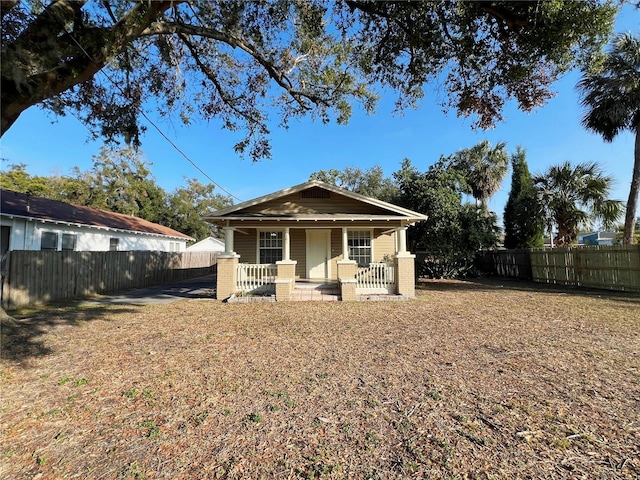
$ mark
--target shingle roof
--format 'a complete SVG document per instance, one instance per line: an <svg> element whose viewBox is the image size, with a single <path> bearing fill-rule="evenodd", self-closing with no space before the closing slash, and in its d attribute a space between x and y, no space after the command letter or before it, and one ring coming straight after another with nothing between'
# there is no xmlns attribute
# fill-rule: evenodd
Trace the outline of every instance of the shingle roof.
<svg viewBox="0 0 640 480"><path fill-rule="evenodd" d="M37 219L45 221L61 222L122 230L190 239L191 237L175 230L143 219L131 216L63 202L2 189L0 193L0 214Z"/></svg>

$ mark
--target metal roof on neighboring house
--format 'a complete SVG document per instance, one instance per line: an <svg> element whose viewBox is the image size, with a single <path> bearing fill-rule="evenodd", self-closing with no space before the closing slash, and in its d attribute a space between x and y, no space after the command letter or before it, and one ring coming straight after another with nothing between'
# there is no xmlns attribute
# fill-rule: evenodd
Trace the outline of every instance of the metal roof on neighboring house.
<svg viewBox="0 0 640 480"><path fill-rule="evenodd" d="M167 227L136 217L63 202L2 189L0 193L0 213L4 216L20 217L52 222L60 222L70 224L97 227L182 238L192 239L187 235Z"/></svg>

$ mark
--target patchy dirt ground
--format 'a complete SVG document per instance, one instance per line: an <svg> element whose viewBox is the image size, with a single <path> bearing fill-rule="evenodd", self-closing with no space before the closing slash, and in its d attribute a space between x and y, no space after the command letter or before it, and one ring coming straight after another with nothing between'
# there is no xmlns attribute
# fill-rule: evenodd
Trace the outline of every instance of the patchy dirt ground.
<svg viewBox="0 0 640 480"><path fill-rule="evenodd" d="M2 329L0 478L372 478L466 478L477 479L556 478L640 478L640 298L606 293L548 290L529 284L484 280L480 282L431 282L423 285L415 302L249 304L231 305L204 299L149 307L79 306L23 313L16 328Z"/></svg>

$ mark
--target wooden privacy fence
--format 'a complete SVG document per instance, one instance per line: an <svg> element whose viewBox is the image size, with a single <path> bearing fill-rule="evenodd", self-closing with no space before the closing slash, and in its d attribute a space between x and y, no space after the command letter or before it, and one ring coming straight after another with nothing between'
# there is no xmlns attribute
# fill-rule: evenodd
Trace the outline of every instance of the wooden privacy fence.
<svg viewBox="0 0 640 480"><path fill-rule="evenodd" d="M521 250L510 250L490 252L482 252L478 259L479 267L483 270L500 276L531 279L536 282L632 292L640 292L640 245L629 245L627 246L600 246Z"/></svg>
<svg viewBox="0 0 640 480"><path fill-rule="evenodd" d="M558 248L543 250L531 250L532 277L534 281L539 282L605 289L620 291L640 292L640 245L628 246L604 246L565 248Z"/></svg>
<svg viewBox="0 0 640 480"><path fill-rule="evenodd" d="M530 249L513 249L511 250L506 250L484 251L479 254L477 260L478 266L481 270L498 276L532 280L532 274Z"/></svg>
<svg viewBox="0 0 640 480"><path fill-rule="evenodd" d="M7 255L5 273L2 285L2 305L6 308L15 308L30 305L107 293L177 281L213 273L216 260L216 252L166 252L144 251L118 252L107 251L95 252L60 251L9 251Z"/></svg>

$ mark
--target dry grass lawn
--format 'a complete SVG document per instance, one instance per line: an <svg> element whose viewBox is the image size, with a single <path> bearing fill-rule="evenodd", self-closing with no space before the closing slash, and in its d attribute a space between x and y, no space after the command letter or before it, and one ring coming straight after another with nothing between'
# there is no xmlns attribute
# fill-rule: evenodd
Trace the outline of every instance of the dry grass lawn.
<svg viewBox="0 0 640 480"><path fill-rule="evenodd" d="M2 331L0 478L231 478L381 478L505 479L522 478L640 478L640 298L604 293L553 290L524 283L485 280L477 282L428 282L420 289L418 300L406 302L230 304L204 299L147 307L80 305L19 313L17 326Z"/></svg>

